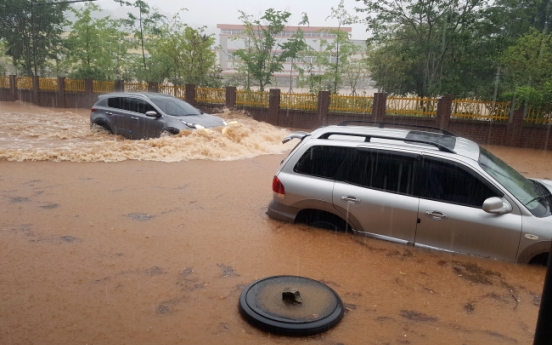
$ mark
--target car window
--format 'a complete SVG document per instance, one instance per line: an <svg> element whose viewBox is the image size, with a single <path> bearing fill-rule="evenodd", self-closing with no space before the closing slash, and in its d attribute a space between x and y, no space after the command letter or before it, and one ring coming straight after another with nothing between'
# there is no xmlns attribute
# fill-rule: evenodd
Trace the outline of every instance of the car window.
<svg viewBox="0 0 552 345"><path fill-rule="evenodd" d="M359 149L346 160L336 178L341 181L368 188L382 190L394 193L409 195L413 195L413 183L416 159L417 155L405 154L401 154L387 151L364 149Z"/></svg>
<svg viewBox="0 0 552 345"><path fill-rule="evenodd" d="M334 178L337 171L349 153L350 153L355 149L347 147L325 146L313 146L305 152L294 167L294 171L297 173L329 178Z"/></svg>
<svg viewBox="0 0 552 345"><path fill-rule="evenodd" d="M176 98L172 98L167 97L163 98L153 98L150 100L166 114L174 116L201 115L201 114L196 108L185 102Z"/></svg>
<svg viewBox="0 0 552 345"><path fill-rule="evenodd" d="M492 187L474 172L459 164L425 157L422 164L422 171L420 175L420 195L422 198L480 208L486 198L497 196L502 198L502 194Z"/></svg>
<svg viewBox="0 0 552 345"><path fill-rule="evenodd" d="M119 109L124 109L123 104L123 98L121 97L113 97L108 99L108 107Z"/></svg>

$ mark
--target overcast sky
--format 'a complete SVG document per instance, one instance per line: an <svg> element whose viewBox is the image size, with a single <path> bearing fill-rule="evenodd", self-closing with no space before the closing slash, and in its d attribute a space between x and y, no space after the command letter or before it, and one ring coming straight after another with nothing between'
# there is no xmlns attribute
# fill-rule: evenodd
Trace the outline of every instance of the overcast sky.
<svg viewBox="0 0 552 345"><path fill-rule="evenodd" d="M193 27L208 26L208 33L214 33L218 36L217 24L240 24L238 9L256 17L270 7L282 11L287 10L292 14L287 25L297 25L303 12L307 13L311 26L337 26L337 20L327 19L331 12L332 7L337 8L340 0L211 0L197 1L175 0L144 0L152 7L156 8L163 14L170 18L181 8L187 8L188 12L183 12L181 16L184 22ZM112 0L100 0L95 2L104 9L109 11L111 16L122 16L126 15L127 10L122 8ZM352 26L352 39L366 39L369 35L365 32L366 26L358 24ZM353 0L345 0L344 4L349 14L362 16L355 11L355 7L362 7L364 3Z"/></svg>

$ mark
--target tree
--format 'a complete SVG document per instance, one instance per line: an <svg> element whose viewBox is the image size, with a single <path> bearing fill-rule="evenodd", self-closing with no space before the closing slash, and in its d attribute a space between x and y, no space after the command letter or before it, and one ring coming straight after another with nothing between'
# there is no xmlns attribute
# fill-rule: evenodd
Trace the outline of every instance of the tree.
<svg viewBox="0 0 552 345"><path fill-rule="evenodd" d="M61 40L61 35L65 21L63 13L67 8L68 4L57 4L52 0L0 0L0 40L4 40L7 49L6 54L12 58L15 66L22 69L23 73L29 76L38 75L39 70L43 69L48 59L55 58L55 52L52 48L58 45Z"/></svg>
<svg viewBox="0 0 552 345"><path fill-rule="evenodd" d="M212 51L215 40L214 36L205 34L205 27L195 29L181 22L176 14L167 30L167 34L159 40L156 51L168 58L170 65L170 81L176 84L181 84L190 83L198 85L212 84L214 80L210 80L211 74L216 74L214 68L216 64L216 53Z"/></svg>
<svg viewBox="0 0 552 345"><path fill-rule="evenodd" d="M161 27L162 27L165 21L166 17L150 7L144 0L135 0L133 2L122 0L113 0L123 6L135 7L138 11L138 17L131 12L126 13L128 18L123 21L129 28L134 31L134 37L139 41L141 49L142 65L143 71L137 71L137 75L143 80L146 80L150 79L148 75L149 66L146 61L146 40L153 40L162 33Z"/></svg>
<svg viewBox="0 0 552 345"><path fill-rule="evenodd" d="M422 97L442 94L444 87L456 84L466 69L474 76L481 75L481 65L477 66L472 65L482 56L486 56L491 65L487 64L483 71L486 78L480 82L484 84L489 82L489 77L493 78L497 63L490 58L496 55L501 48L495 33L501 28L493 27L492 20L486 0L448 0L442 1L414 0L362 0L366 7L358 10L362 13L367 13L366 22L369 30L373 32L372 42L377 44L378 49L398 50L407 58L412 67L408 74L406 87L401 92L414 93Z"/></svg>
<svg viewBox="0 0 552 345"><path fill-rule="evenodd" d="M71 9L76 16L76 20L72 25L71 31L66 41L67 51L67 59L71 64L71 78L82 79L88 78L99 80L114 80L122 77L123 64L126 62L128 45L124 39L126 33L118 31L118 25L108 17L104 17L99 19L92 16L92 13L101 11L100 7L94 4L87 4L81 10L75 9Z"/></svg>
<svg viewBox="0 0 552 345"><path fill-rule="evenodd" d="M288 50L277 52L282 49L283 45L277 42L276 35L282 32L288 19L291 14L286 11L277 11L270 7L259 19L252 20L251 16L242 11L240 18L245 27L244 33L241 37L246 42L246 48L239 49L234 52L234 56L236 56L240 59L240 63L244 64L246 73L258 82L261 92L270 83L275 72L283 71L283 63L292 53Z"/></svg>

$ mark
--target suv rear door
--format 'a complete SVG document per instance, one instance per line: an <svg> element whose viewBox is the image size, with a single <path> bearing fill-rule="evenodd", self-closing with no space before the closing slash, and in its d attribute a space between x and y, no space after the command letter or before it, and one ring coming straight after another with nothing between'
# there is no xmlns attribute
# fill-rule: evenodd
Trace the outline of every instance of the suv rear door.
<svg viewBox="0 0 552 345"><path fill-rule="evenodd" d="M503 194L475 171L461 163L428 156L424 156L418 181L420 197L420 222L417 227L415 242L418 245L506 260L515 261L521 234L521 216L513 203L514 211L507 214L497 215L488 213L482 210L483 201L492 196L503 197Z"/></svg>
<svg viewBox="0 0 552 345"><path fill-rule="evenodd" d="M413 243L415 238L416 226L418 214L419 198L414 195L414 176L419 155L411 153L406 153L360 147L343 163L337 175L333 193L333 200L334 206L346 219L353 216L362 228L358 230L386 239Z"/></svg>

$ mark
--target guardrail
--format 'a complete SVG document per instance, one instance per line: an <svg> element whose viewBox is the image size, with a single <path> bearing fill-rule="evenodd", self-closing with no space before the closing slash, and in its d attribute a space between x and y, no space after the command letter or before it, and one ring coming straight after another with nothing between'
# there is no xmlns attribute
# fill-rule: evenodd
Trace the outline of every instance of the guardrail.
<svg viewBox="0 0 552 345"><path fill-rule="evenodd" d="M17 77L16 80L16 84L18 89L33 89L33 81L32 77Z"/></svg>
<svg viewBox="0 0 552 345"><path fill-rule="evenodd" d="M225 104L226 100L226 89L222 88L211 88L195 87L196 95L195 100L198 102L210 103L215 104Z"/></svg>
<svg viewBox="0 0 552 345"><path fill-rule="evenodd" d="M318 95L309 93L280 93L280 109L305 110L317 110L318 104Z"/></svg>
<svg viewBox="0 0 552 345"><path fill-rule="evenodd" d="M510 109L510 102L499 102L485 101L466 99L454 99L452 103L451 118L456 119L491 121L506 121L509 119Z"/></svg>
<svg viewBox="0 0 552 345"><path fill-rule="evenodd" d="M552 125L552 106L548 105L548 106L539 107L537 108L529 106L527 113L524 119L525 124L526 123L540 125Z"/></svg>
<svg viewBox="0 0 552 345"><path fill-rule="evenodd" d="M330 99L329 111L332 112L350 113L365 114L372 114L373 96L361 96L343 95L331 94Z"/></svg>
<svg viewBox="0 0 552 345"><path fill-rule="evenodd" d="M107 93L114 92L115 90L115 83L112 81L96 81L94 80L92 84L92 92L95 93Z"/></svg>
<svg viewBox="0 0 552 345"><path fill-rule="evenodd" d="M68 92L85 92L85 82L86 81L82 80L65 79L64 91Z"/></svg>
<svg viewBox="0 0 552 345"><path fill-rule="evenodd" d="M386 101L386 107L385 114L388 115L415 116L413 117L427 117L431 118L436 116L438 99L436 98L420 98L398 97L388 97Z"/></svg>
<svg viewBox="0 0 552 345"><path fill-rule="evenodd" d="M263 107L268 107L269 103L269 92L253 91L240 90L236 90L236 105L248 106Z"/></svg>
<svg viewBox="0 0 552 345"><path fill-rule="evenodd" d="M0 88L10 88L10 80L9 76L0 76Z"/></svg>
<svg viewBox="0 0 552 345"><path fill-rule="evenodd" d="M158 92L162 94L172 95L172 96L185 100L185 90L186 90L185 86L176 85L172 85L158 84Z"/></svg>

